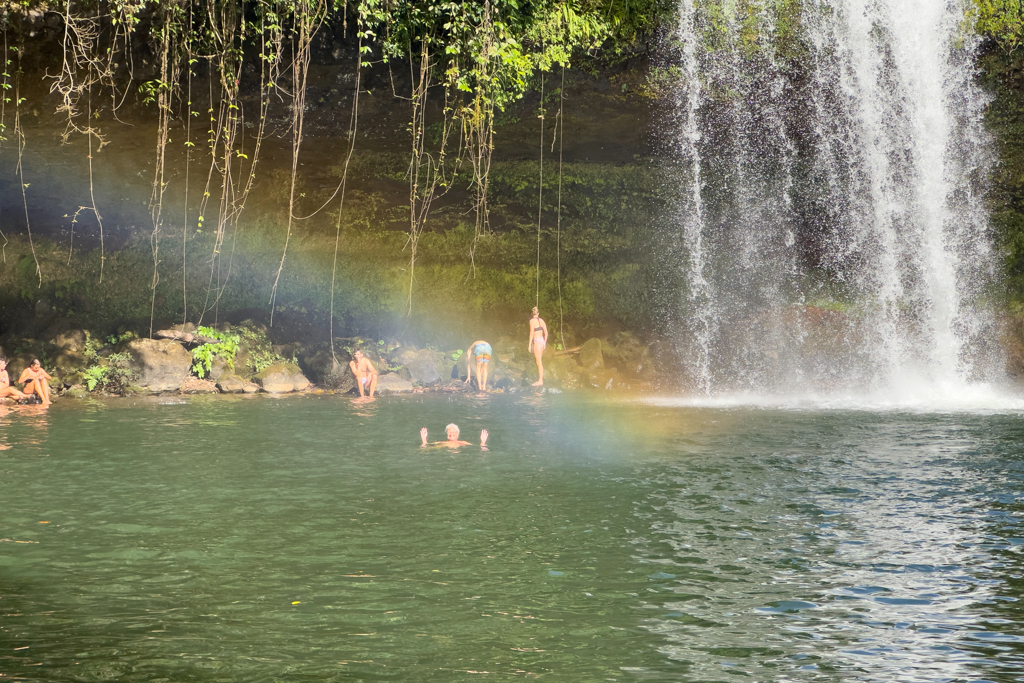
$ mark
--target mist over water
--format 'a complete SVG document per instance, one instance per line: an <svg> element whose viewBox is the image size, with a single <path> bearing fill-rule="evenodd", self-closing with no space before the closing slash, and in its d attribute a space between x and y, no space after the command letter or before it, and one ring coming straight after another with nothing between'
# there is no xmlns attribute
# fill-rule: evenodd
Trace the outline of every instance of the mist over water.
<svg viewBox="0 0 1024 683"><path fill-rule="evenodd" d="M710 7L682 0L677 35L676 146L680 189L674 232L685 289L676 336L691 392L707 397L728 395L821 397L853 404L1001 404L995 385L1003 371L993 314L984 303L985 292L997 283L982 194L991 156L981 117L987 99L975 82L975 42L965 28L964 7L959 2L834 0L804 4L797 22L767 6L755 17L710 14Z"/></svg>

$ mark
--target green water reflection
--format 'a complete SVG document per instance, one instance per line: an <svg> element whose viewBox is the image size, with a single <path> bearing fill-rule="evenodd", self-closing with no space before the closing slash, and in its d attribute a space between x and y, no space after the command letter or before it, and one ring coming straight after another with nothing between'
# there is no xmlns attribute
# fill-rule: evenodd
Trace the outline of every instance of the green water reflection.
<svg viewBox="0 0 1024 683"><path fill-rule="evenodd" d="M57 404L49 411L11 410L0 416L0 649L3 678L46 681L505 680L730 680L739 674L759 680L1022 680L1021 561L1020 497L1024 463L1024 421L1018 415L923 415L660 407L584 396L389 397L366 405L336 397L155 399ZM427 426L435 439L452 420L472 442L487 427L491 449L419 449L418 427Z"/></svg>

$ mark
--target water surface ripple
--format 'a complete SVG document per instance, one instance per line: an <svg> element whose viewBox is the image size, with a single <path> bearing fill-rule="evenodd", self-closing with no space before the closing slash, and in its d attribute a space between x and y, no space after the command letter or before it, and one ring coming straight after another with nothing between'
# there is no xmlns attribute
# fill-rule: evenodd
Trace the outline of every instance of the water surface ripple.
<svg viewBox="0 0 1024 683"><path fill-rule="evenodd" d="M1024 475L1024 420L1019 414L921 413L649 405L584 396L390 397L363 405L338 397L148 399L57 403L48 413L29 407L0 413L0 673L6 681L436 681L538 678L554 681L717 681L741 678L782 681L1023 681L1021 480ZM451 420L474 442L481 426L491 431L491 449L418 449L418 427L427 426L436 439Z"/></svg>

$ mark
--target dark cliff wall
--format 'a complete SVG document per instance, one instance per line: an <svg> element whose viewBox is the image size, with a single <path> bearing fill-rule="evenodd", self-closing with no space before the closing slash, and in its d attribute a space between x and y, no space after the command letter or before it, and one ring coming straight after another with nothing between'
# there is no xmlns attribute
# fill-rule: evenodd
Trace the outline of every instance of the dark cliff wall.
<svg viewBox="0 0 1024 683"><path fill-rule="evenodd" d="M338 189L347 148L355 78L355 48L336 28L318 38L307 91L304 134L298 166L293 228L275 310L283 324L326 328L334 274L336 326L353 333L392 334L412 329L430 339L477 329L501 331L525 315L538 297L549 320L560 308L571 336L628 328L650 331L656 320L651 227L663 208L663 179L658 169L659 134L650 127L659 114L645 87L646 63L638 61L599 71L567 70L547 75L544 87L546 117L539 119L540 85L499 117L490 182L490 230L477 238L468 163L434 204L416 264L412 317L407 317L409 196L408 65L376 63L364 72L359 98L359 126L338 233ZM66 121L49 86L61 55L56 23L41 18L30 32L21 58L19 122L25 138L21 153L15 140L11 102L4 111L8 140L0 145L0 225L8 240L0 285L0 327L19 326L40 299L97 325L138 324L150 314L167 321L269 312L269 294L284 245L291 174L290 104L284 97L272 104L253 188L236 225L226 226L220 261L212 267L220 189L207 145L211 103L209 76L199 64L170 127L161 225L155 240L151 208L157 145L156 107L143 103L138 84L153 76L152 56L143 48L136 50L131 81L122 80L123 104L115 111L109 93L87 102L105 144L93 143L91 185L88 138L74 132L63 142ZM244 154L252 156L258 112L258 84L243 82ZM430 103L434 130L441 124L440 92ZM103 222L102 283L99 224L90 209L93 196ZM559 106L564 118L564 141L555 137ZM151 297L156 246L156 297ZM538 246L538 202L542 209ZM247 162L236 159L240 176Z"/></svg>

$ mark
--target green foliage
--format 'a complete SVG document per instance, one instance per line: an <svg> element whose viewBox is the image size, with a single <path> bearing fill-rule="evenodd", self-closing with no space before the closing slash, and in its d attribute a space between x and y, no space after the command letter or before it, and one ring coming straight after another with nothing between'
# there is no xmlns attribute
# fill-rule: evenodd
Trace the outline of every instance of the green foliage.
<svg viewBox="0 0 1024 683"><path fill-rule="evenodd" d="M982 56L981 65L984 76L983 83L992 95L992 100L985 113L987 127L993 135L999 162L992 171L988 199L991 221L1004 263L1008 296L1012 299L1024 300L1024 56L1019 52L1012 55L993 48Z"/></svg>
<svg viewBox="0 0 1024 683"><path fill-rule="evenodd" d="M974 27L977 32L992 39L1007 53L1014 53L1024 42L1024 7L1019 0L973 0L973 6L969 11L970 18L974 18Z"/></svg>
<svg viewBox="0 0 1024 683"><path fill-rule="evenodd" d="M120 343L134 339L135 339L139 336L133 331L129 330L127 331L123 331L113 335L109 335L106 340L108 346L114 346Z"/></svg>
<svg viewBox="0 0 1024 683"><path fill-rule="evenodd" d="M197 330L197 334L218 340L216 343L206 343L199 346L192 351L193 362L192 369L198 377L203 378L211 371L214 358L222 358L233 371L234 369L234 361L241 339L240 335L227 332L221 332L209 327L201 326Z"/></svg>
<svg viewBox="0 0 1024 683"><path fill-rule="evenodd" d="M248 353L247 358L247 364L252 373L260 373L269 366L288 361L274 352L265 332L261 329L251 326L243 325L240 330L240 337Z"/></svg>
<svg viewBox="0 0 1024 683"><path fill-rule="evenodd" d="M94 338L89 330L85 330L85 339L86 339L83 351L83 355L87 362L94 363L98 356L98 352L104 347L100 340ZM93 389L90 386L90 391Z"/></svg>
<svg viewBox="0 0 1024 683"><path fill-rule="evenodd" d="M130 390L132 383L136 378L136 373L128 367L132 357L126 353L113 353L84 370L86 388L90 391L100 390L115 395L126 395Z"/></svg>
<svg viewBox="0 0 1024 683"><path fill-rule="evenodd" d="M108 368L105 366L90 366L84 371L85 383L88 390L91 391L95 390L99 383L103 381L107 373Z"/></svg>

